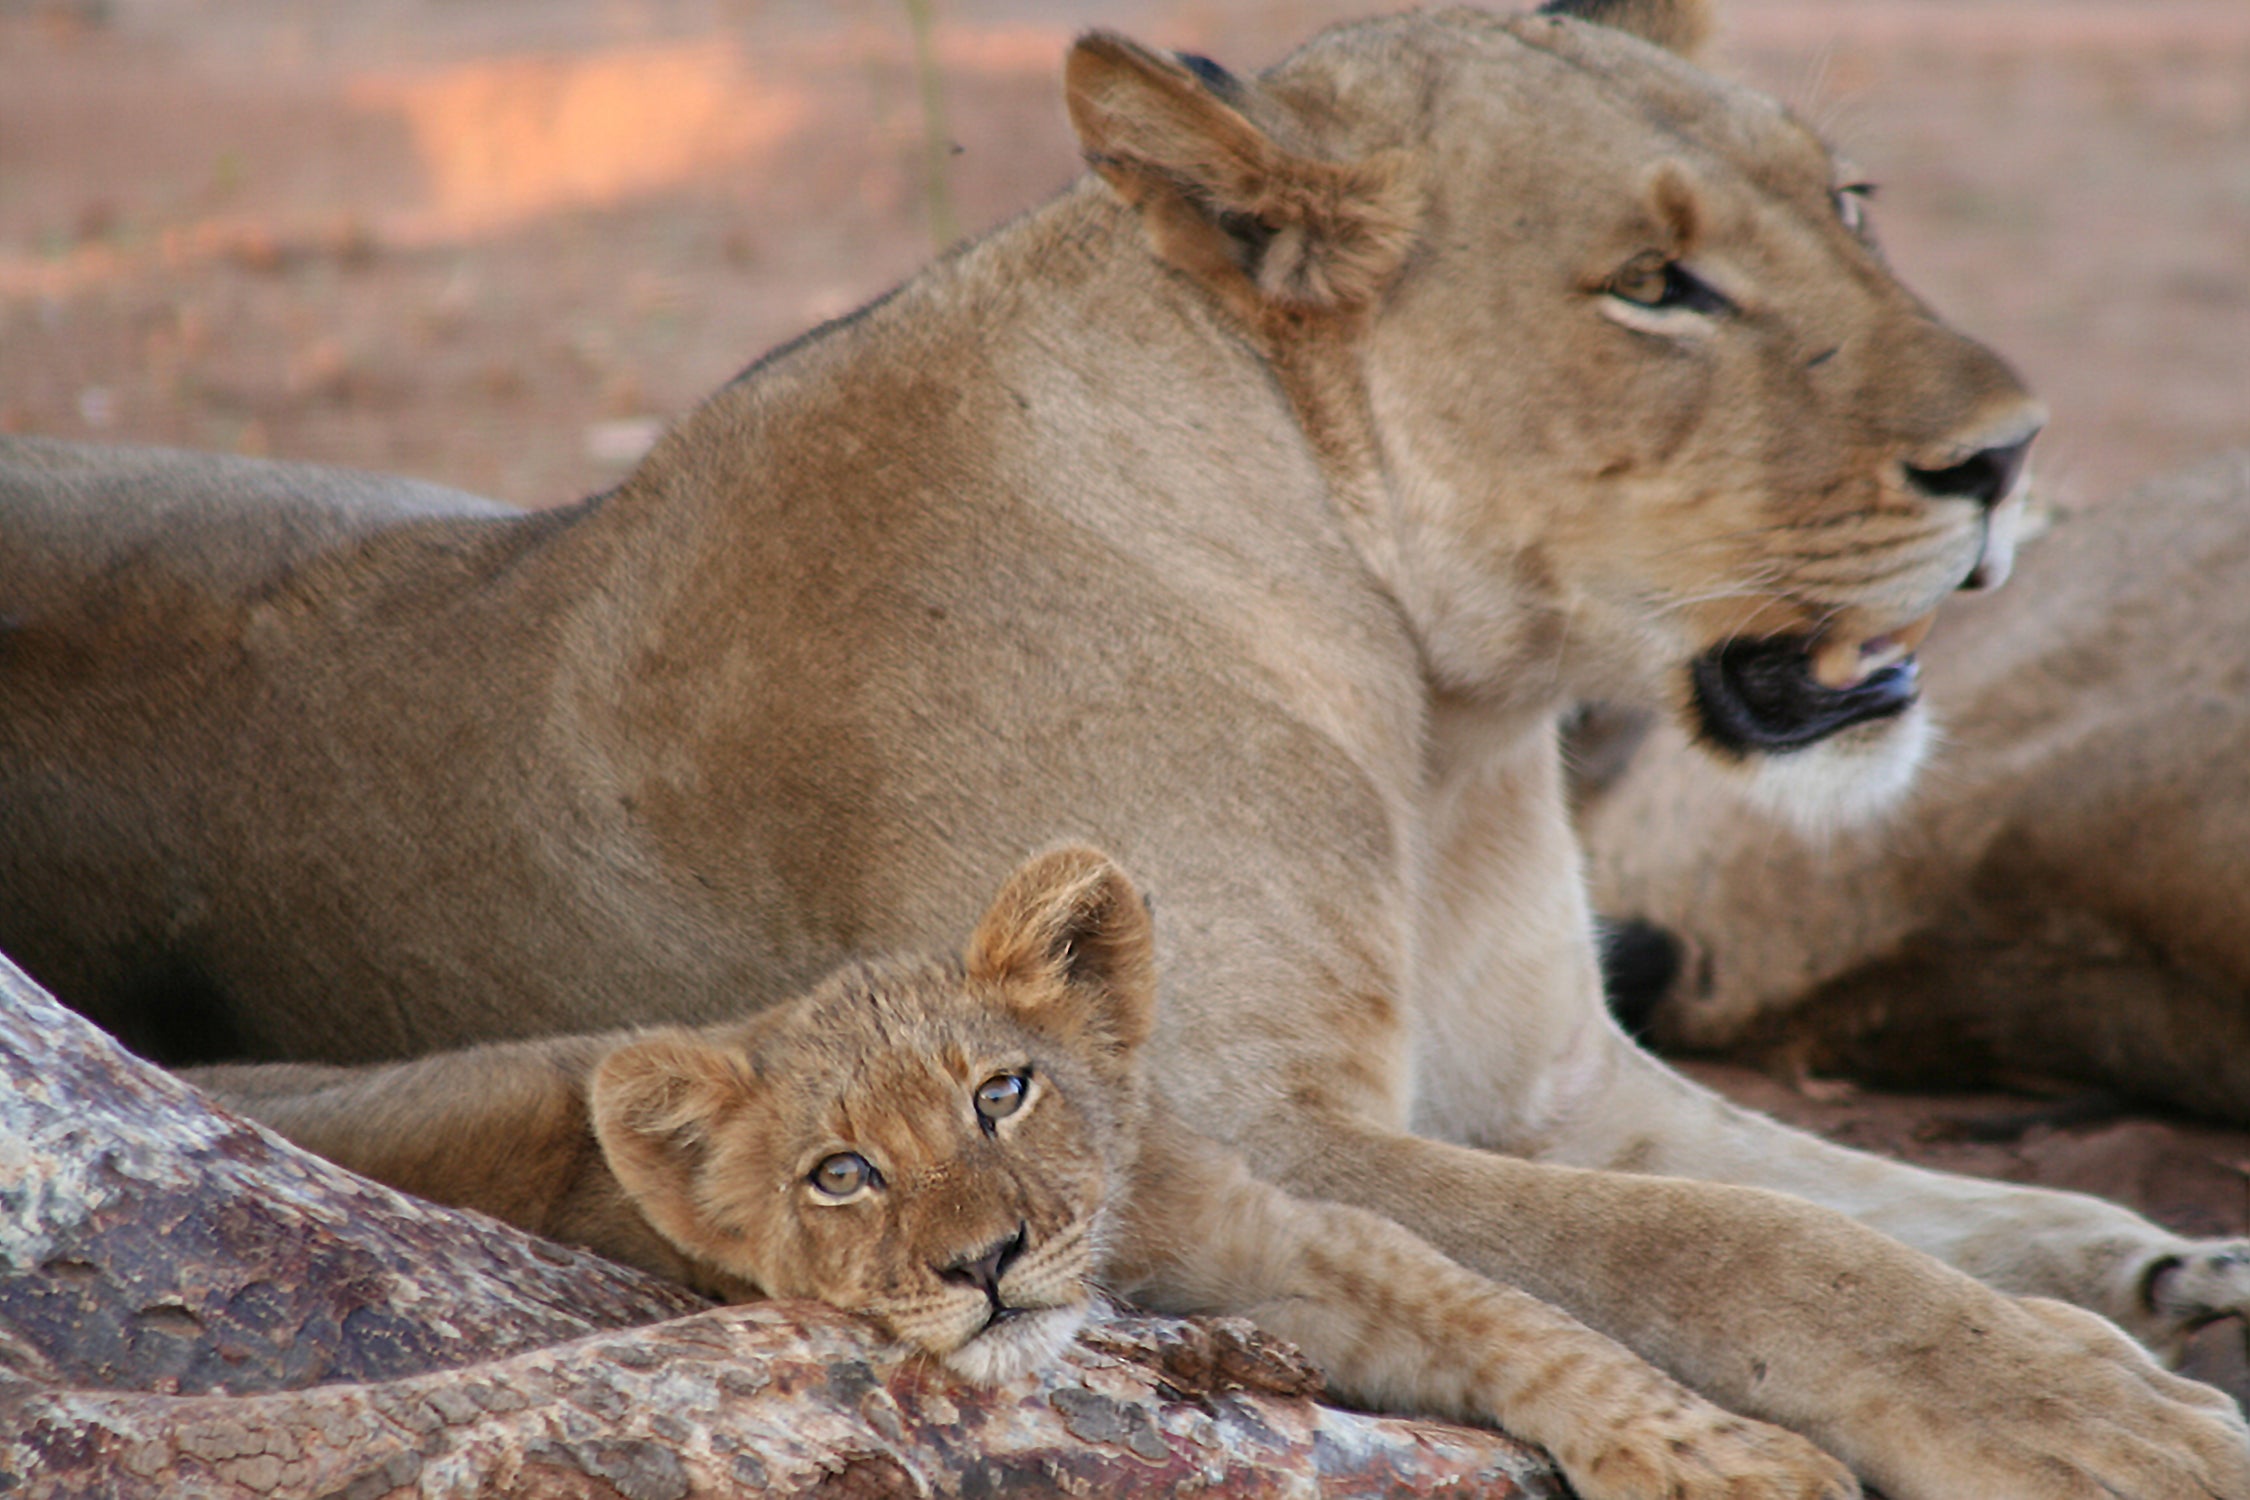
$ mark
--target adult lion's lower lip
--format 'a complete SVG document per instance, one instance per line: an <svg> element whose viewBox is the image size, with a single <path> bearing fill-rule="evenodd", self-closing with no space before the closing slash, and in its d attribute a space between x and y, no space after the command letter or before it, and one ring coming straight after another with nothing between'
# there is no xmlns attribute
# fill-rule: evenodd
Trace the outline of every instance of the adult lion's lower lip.
<svg viewBox="0 0 2250 1500"><path fill-rule="evenodd" d="M1785 752L1811 745L1853 725L1900 714L1915 701L1919 690L1917 661L1908 654L1844 688L1826 687L1815 674L1812 643L1800 636L1730 642L1699 657L1690 666L1693 700L1703 736L1718 748L1737 754Z"/></svg>

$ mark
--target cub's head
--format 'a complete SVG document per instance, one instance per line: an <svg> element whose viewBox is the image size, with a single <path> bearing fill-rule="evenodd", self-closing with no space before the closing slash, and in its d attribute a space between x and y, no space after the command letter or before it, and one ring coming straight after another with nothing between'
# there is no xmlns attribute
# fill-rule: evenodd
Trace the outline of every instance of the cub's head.
<svg viewBox="0 0 2250 1500"><path fill-rule="evenodd" d="M1874 243L1864 177L1775 101L1712 77L1690 62L1707 20L1688 0L1558 0L1527 16L1444 10L1339 28L1255 79L1102 35L1081 41L1068 72L1071 112L1092 163L1140 214L1155 254L1204 287L1267 348L1330 477L1346 527L1412 622L1439 690L1480 716L1546 713L1568 698L1657 702L1760 789L1816 823L1884 806L1905 786L1926 739L1913 654L1939 604L1956 589L1993 587L2008 573L2026 458L2043 415L1999 358L1943 324L1892 277Z"/></svg>
<svg viewBox="0 0 2250 1500"><path fill-rule="evenodd" d="M1067 1344L1086 1315L1102 1255L1105 1203L1134 1158L1141 1107L1138 1054L1152 1023L1154 984L1150 923L1140 895L1117 868L1091 849L1065 848L1032 860L1009 879L957 962L866 964L837 974L808 995L733 1027L648 1033L610 1053L594 1074L590 1103L601 1148L619 1182L651 1224L687 1256L780 1296L812 1297L874 1318L894 1334L977 1380L1000 1381L1045 1362Z"/></svg>

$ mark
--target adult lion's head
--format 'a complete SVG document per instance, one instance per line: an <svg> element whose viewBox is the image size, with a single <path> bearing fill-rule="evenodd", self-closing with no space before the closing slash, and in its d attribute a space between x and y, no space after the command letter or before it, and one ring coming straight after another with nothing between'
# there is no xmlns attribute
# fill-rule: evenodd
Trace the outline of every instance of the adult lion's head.
<svg viewBox="0 0 2250 1500"><path fill-rule="evenodd" d="M1046 1363L1074 1334L1088 1312L1112 1199L1137 1153L1141 1104L1139 1053L1152 1025L1155 990L1150 920L1135 887L1100 853L1072 846L1033 859L1006 882L957 963L865 964L841 972L804 997L729 1028L654 1031L609 1053L593 1075L590 1104L601 1149L619 1183L650 1223L684 1254L774 1295L815 1298L872 1317L896 1335L977 1380L998 1381Z"/></svg>
<svg viewBox="0 0 2250 1500"><path fill-rule="evenodd" d="M1437 689L1471 705L1546 709L1564 695L1664 702L1713 754L1749 769L1753 785L1814 822L1884 805L1906 784L1926 737L1912 652L1950 592L1996 585L2008 571L2028 445L2043 416L2002 360L1938 321L1887 270L1867 226L1868 185L1779 103L1709 76L1687 59L1706 30L1701 7L1672 0L1558 0L1538 13L1504 18L1457 10L1336 29L1254 80L1100 35L1079 44L1068 77L1073 116L1095 167L1141 212L1159 255L1208 286L1268 349L1351 513L1346 522L1413 622Z"/></svg>

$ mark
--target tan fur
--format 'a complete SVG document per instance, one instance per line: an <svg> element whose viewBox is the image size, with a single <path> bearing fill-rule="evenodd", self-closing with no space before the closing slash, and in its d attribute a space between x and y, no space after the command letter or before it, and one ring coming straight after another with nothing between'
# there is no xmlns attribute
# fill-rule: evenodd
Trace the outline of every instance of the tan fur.
<svg viewBox="0 0 2250 1500"><path fill-rule="evenodd" d="M1893 826L1806 844L1737 809L1683 743L1663 734L1586 820L1595 901L1603 912L1651 921L1684 939L1691 953L1652 1021L1665 1046L1752 1054L1793 1069L1962 1086L2031 1078L2074 1081L2247 1124L2250 1120L2250 634L2250 458L2238 454L2062 519L2023 554L2016 586L1946 618L1923 657L1947 723L1939 764Z"/></svg>
<svg viewBox="0 0 2250 1500"><path fill-rule="evenodd" d="M1857 1495L1850 1473L1799 1437L1725 1413L1562 1312L1464 1270L1387 1219L1291 1196L1254 1177L1240 1158L1184 1127L1141 1065L1157 1002L1151 923L1138 890L1098 851L1067 847L1027 862L994 899L959 961L861 963L742 1023L493 1045L360 1069L252 1064L189 1070L186 1076L310 1147L399 1187L562 1237L727 1297L808 1296L872 1317L896 1338L984 1382L1006 1381L1041 1366L1069 1340L1102 1289L1166 1311L1244 1314L1303 1345L1346 1399L1501 1424L1551 1448L1587 1500L1750 1500ZM839 1201L811 1181L819 1163L843 1151L874 1164L881 1179ZM1022 1104L986 1127L973 1100L979 1083L1008 1075L1029 1080ZM986 1287L960 1271L1001 1244L1013 1247ZM514 1170L493 1171L492 1142L505 1142Z"/></svg>
<svg viewBox="0 0 2250 1500"><path fill-rule="evenodd" d="M1167 912L1153 1069L1184 1116L1280 1187L1384 1214L1472 1268L1556 1302L1729 1407L1796 1426L1896 1495L2250 1494L2243 1429L2148 1366L2078 1359L2076 1336L1928 1260L2120 1317L2150 1341L2250 1304L2250 1262L2095 1201L1917 1173L1838 1150L1729 1108L1631 1048L1606 1019L1553 726L1568 703L1616 698L1695 718L1694 664L1742 641L1850 666L1963 585L2003 573L2018 501L1941 482L1972 456L2025 440L2039 414L1997 357L1930 318L1844 220L1826 148L1780 108L1632 35L1575 18L1446 11L1337 29L1261 76L1219 85L1119 37L1084 40L1068 63L1070 107L1098 173L857 316L764 361L683 420L615 492L538 516L286 466L13 442L0 455L0 942L67 999L157 1052L350 1062L633 1022L711 1023L789 996L860 951L934 951L1026 851L1081 837L1117 851ZM1735 764L1827 817L1861 815L1902 786L1924 729L1919 708ZM1641 0L1602 14L1675 37L1696 8ZM1850 1209L1868 1229L1762 1186Z"/></svg>

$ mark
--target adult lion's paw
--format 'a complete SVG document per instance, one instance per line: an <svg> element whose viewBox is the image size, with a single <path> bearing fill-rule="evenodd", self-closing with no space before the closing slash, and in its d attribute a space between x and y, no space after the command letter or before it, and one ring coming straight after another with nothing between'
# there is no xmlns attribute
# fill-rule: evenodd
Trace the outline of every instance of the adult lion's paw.
<svg viewBox="0 0 2250 1500"><path fill-rule="evenodd" d="M1859 1458L1863 1472L1888 1493L1907 1500L1974 1495L2000 1500L2078 1500L2120 1495L2139 1500L2250 1500L2250 1428L2226 1395L2161 1369L2147 1351L2106 1320L2073 1305L2036 1298L1998 1299L1969 1328L1959 1350L1928 1350L1924 1379L1886 1390L1881 1402L1893 1440Z"/></svg>
<svg viewBox="0 0 2250 1500"><path fill-rule="evenodd" d="M2029 1296L2019 1300L2019 1305L2054 1328L2063 1337L2076 1339L2090 1355L2140 1369L2149 1383L2172 1399L2215 1412L2246 1444L2250 1444L2250 1426L2234 1398L2222 1390L2169 1372L2151 1358L2146 1349L2108 1320L2069 1303Z"/></svg>
<svg viewBox="0 0 2250 1500"><path fill-rule="evenodd" d="M1862 1493L1856 1480L1845 1466L1805 1439L1783 1429L1738 1416L1692 1396L1679 1405L1616 1422L1599 1435L1584 1456L1556 1453L1573 1487L1584 1500L1853 1500Z"/></svg>

